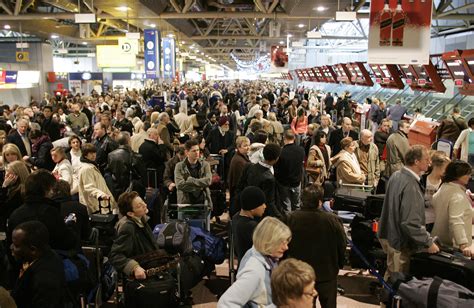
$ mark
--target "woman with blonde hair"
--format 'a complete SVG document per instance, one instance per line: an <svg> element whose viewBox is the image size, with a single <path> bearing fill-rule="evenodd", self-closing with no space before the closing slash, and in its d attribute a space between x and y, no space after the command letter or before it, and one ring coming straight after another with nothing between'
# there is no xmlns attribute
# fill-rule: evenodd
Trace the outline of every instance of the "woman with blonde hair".
<svg viewBox="0 0 474 308"><path fill-rule="evenodd" d="M445 172L446 168L450 161L448 157L445 152L439 151L431 151L430 153L431 165L429 169L425 174L421 176L420 182L425 188L425 222L427 231L430 232L432 231L435 220L435 215L434 210L432 206L432 202L433 196L438 190L442 183L442 178Z"/></svg>
<svg viewBox="0 0 474 308"><path fill-rule="evenodd" d="M15 209L19 207L23 204L22 189L29 175L29 170L24 162L20 160L10 162L6 168L5 178L2 185L0 192L0 198L1 202L0 209L0 231L6 231L6 222L8 218Z"/></svg>
<svg viewBox="0 0 474 308"><path fill-rule="evenodd" d="M272 300L272 293L270 281L272 271L277 265L279 260L288 249L288 245L291 240L291 231L283 222L273 217L266 217L258 224L253 233L253 247L247 251L241 261L237 275L237 279L220 298L217 307L227 308L248 306L251 307L274 307Z"/></svg>
<svg viewBox="0 0 474 308"><path fill-rule="evenodd" d="M15 161L22 160L22 156L20 151L18 147L14 144L12 143L8 143L4 145L2 153L3 160L3 164L5 168L11 163Z"/></svg>

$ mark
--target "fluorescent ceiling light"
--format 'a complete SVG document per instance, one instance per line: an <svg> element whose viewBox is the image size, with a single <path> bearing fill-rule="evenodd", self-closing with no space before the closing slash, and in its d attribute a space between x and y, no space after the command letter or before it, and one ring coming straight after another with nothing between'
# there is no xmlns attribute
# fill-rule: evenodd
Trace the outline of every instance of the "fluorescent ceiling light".
<svg viewBox="0 0 474 308"><path fill-rule="evenodd" d="M4 29L8 30L11 29L11 26L7 24L5 26L4 24Z"/></svg>
<svg viewBox="0 0 474 308"><path fill-rule="evenodd" d="M85 42L82 42L82 45L87 45L89 43Z"/></svg>
<svg viewBox="0 0 474 308"><path fill-rule="evenodd" d="M289 38L293 37L293 35L291 34L287 34L288 39Z"/></svg>
<svg viewBox="0 0 474 308"><path fill-rule="evenodd" d="M337 11L336 14L336 21L353 21L357 19L357 13L355 12Z"/></svg>
<svg viewBox="0 0 474 308"><path fill-rule="evenodd" d="M149 25L150 27L155 28L156 26L156 24L153 24L153 23Z"/></svg>
<svg viewBox="0 0 474 308"><path fill-rule="evenodd" d="M298 24L299 29L300 28L304 28L306 26L303 24Z"/></svg>
<svg viewBox="0 0 474 308"><path fill-rule="evenodd" d="M118 6L120 7L116 7L115 9L122 12L126 12L126 11L130 10L130 8L126 6Z"/></svg>
<svg viewBox="0 0 474 308"><path fill-rule="evenodd" d="M51 37L51 39L55 39L59 38L59 36L55 34L52 34Z"/></svg>
<svg viewBox="0 0 474 308"><path fill-rule="evenodd" d="M173 35L175 34L172 33L168 34L169 39L170 38L173 38L175 36Z"/></svg>
<svg viewBox="0 0 474 308"><path fill-rule="evenodd" d="M282 45L284 44L284 41L280 41L279 44Z"/></svg>
<svg viewBox="0 0 474 308"><path fill-rule="evenodd" d="M327 8L323 6L319 6L312 9L315 10L319 12L325 11Z"/></svg>

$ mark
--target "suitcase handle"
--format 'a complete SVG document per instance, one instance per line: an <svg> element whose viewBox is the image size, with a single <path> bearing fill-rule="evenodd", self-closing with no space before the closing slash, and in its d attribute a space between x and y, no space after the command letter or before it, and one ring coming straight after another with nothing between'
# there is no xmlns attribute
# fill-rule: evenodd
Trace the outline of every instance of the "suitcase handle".
<svg viewBox="0 0 474 308"><path fill-rule="evenodd" d="M111 198L107 199L106 205L104 206L102 205L102 201L104 200L106 200L101 197L98 198L99 205L99 209L96 213L102 214L102 209L108 209L109 213L111 213L111 204L110 199Z"/></svg>

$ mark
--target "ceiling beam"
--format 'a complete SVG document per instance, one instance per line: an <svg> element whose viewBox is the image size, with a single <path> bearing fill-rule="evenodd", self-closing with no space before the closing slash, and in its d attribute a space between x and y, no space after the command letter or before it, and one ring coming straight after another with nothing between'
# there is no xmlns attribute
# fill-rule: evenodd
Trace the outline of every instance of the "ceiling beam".
<svg viewBox="0 0 474 308"><path fill-rule="evenodd" d="M23 6L22 10L21 8L21 13L25 13L29 7L33 4L35 0L28 0Z"/></svg>
<svg viewBox="0 0 474 308"><path fill-rule="evenodd" d="M273 12L278 4L279 4L279 0L274 0L270 6L267 11L269 13L273 13Z"/></svg>
<svg viewBox="0 0 474 308"><path fill-rule="evenodd" d="M20 13L23 1L21 0L17 0L15 1L14 14L12 15L19 15L19 13Z"/></svg>
<svg viewBox="0 0 474 308"><path fill-rule="evenodd" d="M273 40L284 39L286 40L286 36L278 37L280 38L274 37L266 37L251 35L210 35L208 36L191 36L190 39L198 41L199 40L206 40L210 39L214 40L219 39L226 39L230 40L233 39L238 40L257 39L261 39L268 38ZM340 39L345 40L367 40L367 38L360 36L322 36L321 40L322 39L329 39L336 40Z"/></svg>
<svg viewBox="0 0 474 308"><path fill-rule="evenodd" d="M446 11L437 15L436 17L439 19L440 17L444 17L450 15L451 15L461 10L466 10L470 8L474 7L474 3L470 3L472 4L467 4L453 9L448 11Z"/></svg>
<svg viewBox="0 0 474 308"><path fill-rule="evenodd" d="M332 16L300 16L277 12L273 13L255 12L229 11L208 12L203 11L201 12L190 12L186 13L166 12L160 14L144 16L134 16L130 15L126 18L130 20L149 19L151 20L156 19L161 19L165 20L172 19L209 19L216 18L227 19L232 18L236 19L251 18L261 18L290 19L299 20L303 19L324 20L335 18ZM36 13L34 14L27 14L15 16L15 19L7 15L0 15L0 20L7 18L7 20L19 20L42 19L74 19L74 13ZM111 16L107 14L98 14L96 18L119 19L124 19L124 17L115 16ZM369 18L369 13L357 13L358 18ZM53 0L48 0L53 4Z"/></svg>
<svg viewBox="0 0 474 308"><path fill-rule="evenodd" d="M13 12L12 11L8 6L3 0L0 0L0 8L1 8L9 15L3 15L6 16L13 15ZM2 18L0 18L0 20L5 20Z"/></svg>

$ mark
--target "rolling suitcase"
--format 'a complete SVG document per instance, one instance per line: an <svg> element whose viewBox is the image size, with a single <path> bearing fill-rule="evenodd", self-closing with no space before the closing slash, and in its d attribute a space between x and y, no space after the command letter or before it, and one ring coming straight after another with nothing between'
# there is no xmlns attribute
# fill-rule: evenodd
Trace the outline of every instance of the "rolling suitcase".
<svg viewBox="0 0 474 308"><path fill-rule="evenodd" d="M366 200L365 205L365 215L364 213L365 218L369 219L373 219L378 218L381 216L382 209L385 197L385 194L378 194L374 195L369 195Z"/></svg>
<svg viewBox="0 0 474 308"><path fill-rule="evenodd" d="M466 259L460 252L446 251L442 251L436 254L431 254L424 252L414 254L411 258L410 263L410 275L414 276L421 279L423 277L432 277L437 276L443 279L449 280L459 284L473 291L474 291L474 260Z"/></svg>
<svg viewBox="0 0 474 308"><path fill-rule="evenodd" d="M147 205L149 212L148 216L150 217L150 227L152 228L156 225L162 223L162 208L163 200L162 195L159 188L157 170L155 169L149 168L146 170L147 178L147 185L145 195L145 201Z"/></svg>
<svg viewBox="0 0 474 308"><path fill-rule="evenodd" d="M95 213L91 214L90 217L91 227L96 228L99 233L99 246L102 250L103 254L107 256L109 253L114 239L116 235L116 231L115 226L118 221L118 215L113 213L111 207L110 200L107 200L105 207L102 202L103 200L99 197L99 210Z"/></svg>
<svg viewBox="0 0 474 308"><path fill-rule="evenodd" d="M350 184L340 184L338 188L336 189L334 197L334 203L333 210L341 210L345 211L356 212L364 214L365 212L365 204L367 197L371 195L373 191L373 186Z"/></svg>

